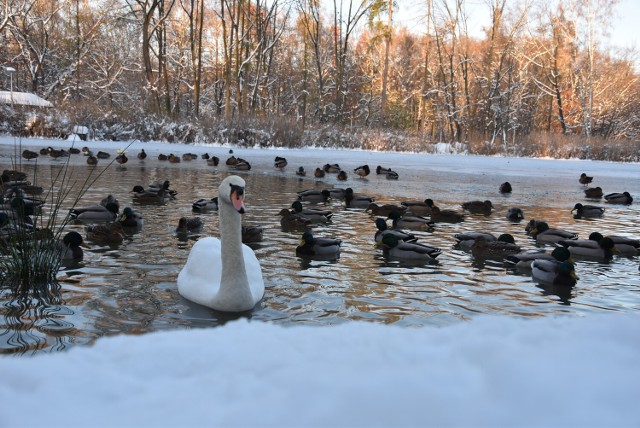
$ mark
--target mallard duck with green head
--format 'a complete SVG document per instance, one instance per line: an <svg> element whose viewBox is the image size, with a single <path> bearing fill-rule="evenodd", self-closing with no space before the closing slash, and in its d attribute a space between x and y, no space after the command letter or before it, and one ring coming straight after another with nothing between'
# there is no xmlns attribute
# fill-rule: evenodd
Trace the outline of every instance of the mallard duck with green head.
<svg viewBox="0 0 640 428"><path fill-rule="evenodd" d="M409 212L416 215L431 215L431 206L427 205L426 200L407 200L399 202L401 205L407 207L408 211Z"/></svg>
<svg viewBox="0 0 640 428"><path fill-rule="evenodd" d="M606 237L612 240L615 246L614 252L618 253L624 256L635 256L640 255L640 240L623 236L613 235L607 235ZM589 240L598 242L605 237L599 232L594 232L589 235Z"/></svg>
<svg viewBox="0 0 640 428"><path fill-rule="evenodd" d="M145 189L140 185L135 185L131 191L133 200L138 203L163 204L173 198L169 193L162 189L158 190L151 190Z"/></svg>
<svg viewBox="0 0 640 428"><path fill-rule="evenodd" d="M583 257L605 261L610 260L616 251L614 242L611 238L603 237L597 241L589 239L583 240L561 240L556 243L568 249L572 256Z"/></svg>
<svg viewBox="0 0 640 428"><path fill-rule="evenodd" d="M144 190L150 192L156 192L163 191L168 197L175 197L179 193L175 190L170 188L171 184L169 180L164 180L162 183L158 182L154 182L148 185Z"/></svg>
<svg viewBox="0 0 640 428"><path fill-rule="evenodd" d="M286 230L295 229L304 229L310 227L312 223L311 219L299 214L295 213L294 211L283 208L278 214L281 218L280 223L282 228Z"/></svg>
<svg viewBox="0 0 640 428"><path fill-rule="evenodd" d="M344 199L346 193L346 189L334 187L333 187L325 189L329 192L330 198L335 200L338 199Z"/></svg>
<svg viewBox="0 0 640 428"><path fill-rule="evenodd" d="M574 240L578 239L578 234L568 231L556 228L551 228L545 221L535 223L535 227L528 232L538 243L554 244L563 240Z"/></svg>
<svg viewBox="0 0 640 428"><path fill-rule="evenodd" d="M29 216L29 212L30 208L27 207L22 213L18 213L11 211L0 211L0 229L2 229L4 235L11 235L17 232L29 234L35 231L36 229L33 224L32 220Z"/></svg>
<svg viewBox="0 0 640 428"><path fill-rule="evenodd" d="M327 173L339 173L341 170L340 166L337 164L328 164L328 163L323 166L323 170Z"/></svg>
<svg viewBox="0 0 640 428"><path fill-rule="evenodd" d="M29 196L29 195L20 188L12 187L7 190L5 194L0 194L0 205L4 209L16 209L20 207L31 207L35 213L38 213L41 207L45 204L44 200Z"/></svg>
<svg viewBox="0 0 640 428"><path fill-rule="evenodd" d="M119 209L118 205L112 202L108 202L106 206L98 205L91 205L83 207L74 208L70 210L70 215L71 219L84 222L89 221L93 222L98 221L114 221L118 215Z"/></svg>
<svg viewBox="0 0 640 428"><path fill-rule="evenodd" d="M489 242L497 240L497 237L491 233L487 232L479 232L467 232L459 233L454 235L454 239L456 240L456 246L461 249L470 251L473 245L477 239L482 238Z"/></svg>
<svg viewBox="0 0 640 428"><path fill-rule="evenodd" d="M85 244L81 235L81 234L75 231L70 231L64 235L63 239L59 243L58 247L60 252L62 261L73 261L82 260L84 255L83 247L88 248L88 245Z"/></svg>
<svg viewBox="0 0 640 428"><path fill-rule="evenodd" d="M421 216L404 214L397 211L391 211L387 218L392 220L393 228L403 228L417 230L423 230L432 231L434 228L434 224L431 220Z"/></svg>
<svg viewBox="0 0 640 428"><path fill-rule="evenodd" d="M397 237L399 240L407 242L413 242L417 241L417 237L410 233L397 229L389 229L386 221L382 218L378 218L374 221L378 230L375 233L374 239L378 245L383 243L384 236L391 234Z"/></svg>
<svg viewBox="0 0 640 428"><path fill-rule="evenodd" d="M339 256L342 240L338 239L322 237L317 238L313 236L311 232L304 232L302 235L300 244L296 249L296 254L302 256L321 256L326 257L328 256L335 257Z"/></svg>
<svg viewBox="0 0 640 428"><path fill-rule="evenodd" d="M509 221L518 222L524 219L525 218L522 208L512 207L507 211L506 216L506 217Z"/></svg>
<svg viewBox="0 0 640 428"><path fill-rule="evenodd" d="M288 162L286 158L280 156L276 156L274 160L274 167L277 169L281 171L285 170L284 169L288 164Z"/></svg>
<svg viewBox="0 0 640 428"><path fill-rule="evenodd" d="M570 212L574 213L574 218L578 219L583 218L598 218L602 216L605 212L605 208L592 205L584 205L580 203L576 203L574 207Z"/></svg>
<svg viewBox="0 0 640 428"><path fill-rule="evenodd" d="M241 239L243 244L261 242L263 241L264 228L260 226L252 226L242 225L241 230Z"/></svg>
<svg viewBox="0 0 640 428"><path fill-rule="evenodd" d="M131 207L125 207L121 215L115 220L120 223L123 227L132 228L137 228L142 227L143 223L143 219L141 215L133 210Z"/></svg>
<svg viewBox="0 0 640 428"><path fill-rule="evenodd" d="M251 170L251 165L248 161L241 158L237 158L237 162L234 164L229 166L230 169L238 171L247 171Z"/></svg>
<svg viewBox="0 0 640 428"><path fill-rule="evenodd" d="M318 223L327 222L331 221L333 214L330 210L324 210L306 207L304 207L300 201L294 201L292 204L293 211L297 214L301 215L309 219L314 223Z"/></svg>
<svg viewBox="0 0 640 428"><path fill-rule="evenodd" d="M425 202L430 207L431 211L431 220L434 222L458 223L464 221L464 214L457 212L453 210L442 210L434 204L433 199L426 199Z"/></svg>
<svg viewBox="0 0 640 428"><path fill-rule="evenodd" d="M370 166L365 164L354 169L354 171L358 177L363 178L369 175L370 173Z"/></svg>
<svg viewBox="0 0 640 428"><path fill-rule="evenodd" d="M572 287L576 285L578 279L575 272L575 265L568 260L562 262L542 259L536 259L531 263L532 278L536 281L548 285L563 286Z"/></svg>
<svg viewBox="0 0 640 428"><path fill-rule="evenodd" d="M392 234L388 234L383 237L382 242L384 246L383 250L385 257L402 260L427 262L435 260L441 253L441 249L416 242L409 242L398 239L398 237Z"/></svg>
<svg viewBox="0 0 640 428"><path fill-rule="evenodd" d="M533 261L540 259L550 261L555 261L560 262L570 260L572 254L564 247L557 247L551 252L530 252L513 254L507 255L504 259L506 265L514 267L519 270L527 271L531 271Z"/></svg>
<svg viewBox="0 0 640 428"><path fill-rule="evenodd" d="M386 179L391 180L398 180L399 178L399 174L395 171L388 171L385 175Z"/></svg>
<svg viewBox="0 0 640 428"><path fill-rule="evenodd" d="M483 237L485 236L480 236L476 239L471 247L471 252L475 257L484 258L495 258L504 259L506 256L516 254L521 252L520 246L516 245L513 235L507 234L502 234L495 240L488 240Z"/></svg>
<svg viewBox="0 0 640 428"><path fill-rule="evenodd" d="M192 205L192 210L195 212L203 212L218 211L218 197L213 197L215 198L207 199L202 198L195 201Z"/></svg>
<svg viewBox="0 0 640 428"><path fill-rule="evenodd" d="M633 203L633 198L628 191L620 193L611 193L604 196L607 203L614 204L620 204L629 205Z"/></svg>
<svg viewBox="0 0 640 428"><path fill-rule="evenodd" d="M354 194L353 188L347 188L344 195L345 205L346 208L364 208L366 209L369 205L375 201L375 198L365 195L358 195Z"/></svg>
<svg viewBox="0 0 640 428"><path fill-rule="evenodd" d="M315 203L327 202L330 198L330 194L329 190L325 189L321 190L315 189L308 189L310 190L305 190L297 193L298 200L303 201Z"/></svg>

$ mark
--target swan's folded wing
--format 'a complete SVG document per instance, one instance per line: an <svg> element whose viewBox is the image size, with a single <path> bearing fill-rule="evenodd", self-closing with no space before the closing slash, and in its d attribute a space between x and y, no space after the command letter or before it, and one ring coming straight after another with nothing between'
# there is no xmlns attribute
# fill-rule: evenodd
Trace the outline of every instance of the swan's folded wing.
<svg viewBox="0 0 640 428"><path fill-rule="evenodd" d="M184 297L194 302L207 306L209 306L214 296L218 293L221 279L221 249L220 240L214 237L206 237L197 241L192 248L188 259L183 268L180 272L177 280L179 293Z"/></svg>
<svg viewBox="0 0 640 428"><path fill-rule="evenodd" d="M260 264L253 250L248 246L243 244L243 253L245 261L245 268L249 285L251 289L252 296L256 302L260 300L263 297L265 288L264 281Z"/></svg>

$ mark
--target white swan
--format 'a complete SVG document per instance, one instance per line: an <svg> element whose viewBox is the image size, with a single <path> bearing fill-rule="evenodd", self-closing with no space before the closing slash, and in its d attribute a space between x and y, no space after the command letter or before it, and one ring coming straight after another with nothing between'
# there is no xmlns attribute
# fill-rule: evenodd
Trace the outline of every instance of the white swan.
<svg viewBox="0 0 640 428"><path fill-rule="evenodd" d="M233 175L224 179L220 184L218 199L219 203L220 239L209 237L198 240L192 248L188 260L178 276L178 290L181 295L189 300L216 310L228 312L238 312L250 310L260 301L264 293L264 282L260 265L252 249L241 242L241 214L245 212L244 201L245 182L242 178Z"/></svg>

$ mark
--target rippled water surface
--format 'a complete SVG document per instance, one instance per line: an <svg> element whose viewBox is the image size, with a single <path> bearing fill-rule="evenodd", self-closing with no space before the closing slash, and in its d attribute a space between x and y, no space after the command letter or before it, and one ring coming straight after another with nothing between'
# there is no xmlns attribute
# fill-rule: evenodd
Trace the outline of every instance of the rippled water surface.
<svg viewBox="0 0 640 428"><path fill-rule="evenodd" d="M570 211L576 202L604 205L603 201L586 201L577 177L584 171L597 175L594 184L602 187L606 193L626 190L640 198L640 171L637 165L588 162L325 151L277 151L236 149L236 154L252 162L252 171L239 173L247 182L245 223L264 226L264 242L252 245L263 268L266 287L264 299L249 316L255 320L287 324L333 325L353 319L408 326L445 325L480 314L497 314L517 317L546 316L559 313L585 315L606 311L636 311L640 306L639 258L615 257L610 263L577 260L578 285L567 296L539 286L528 275L509 270L499 261L479 260L454 247L454 233L481 230L497 234L511 233L525 250L543 249L524 233L525 223L509 223L503 216L509 207L522 207L527 219L545 219L553 226L577 232L584 238L594 231L640 237L639 206L608 206L604 218L590 221L573 218ZM147 149L149 156L144 162L134 158L139 147L129 148L130 160L123 169L115 164L108 167L83 198L80 205L96 203L109 193L117 197L122 207L131 206L146 220L143 228L117 247L91 245L81 263L63 268L59 275L63 293L60 304L28 309L3 294L0 352L12 353L60 350L107 335L182 328L215 326L234 318L185 301L177 292L176 278L198 236L180 238L174 233L179 217L192 215L191 205L196 199L215 197L219 182L231 172L223 165L229 149L197 147L183 148L199 154L207 151L223 159L219 168L208 167L202 159L174 164L157 161L158 149ZM345 209L341 200L325 204L334 214L332 223L313 227L314 235L338 237L344 240L340 258L333 261L301 259L294 254L301 233L282 230L277 213L295 200L298 190L344 186L376 197L381 202L431 198L441 207L460 210L461 201L491 199L495 208L492 216L468 215L462 224L438 224L434 232L416 232L421 241L441 248L443 252L433 264L415 265L386 260L374 243L374 218L360 209ZM400 173L400 181L389 181L373 173L366 180L357 179L352 175L346 183L338 183L333 175L324 179L298 178L293 171L302 165L310 172L326 162L337 163L349 171L361 164L389 166ZM169 180L178 197L161 206L135 204L129 192L134 185ZM41 157L37 167L24 161L22 169L32 177L35 171L40 185L46 185L64 162ZM72 155L70 170L74 177L83 178L91 171L82 155ZM206 226L200 236L218 235L218 213L202 214ZM287 156L290 164L283 173L272 168L275 155ZM1 147L3 169L11 167L12 147ZM496 191L502 181L511 181L515 191L506 197ZM104 161L94 170L99 173L107 165ZM75 229L84 234L83 225L71 225Z"/></svg>

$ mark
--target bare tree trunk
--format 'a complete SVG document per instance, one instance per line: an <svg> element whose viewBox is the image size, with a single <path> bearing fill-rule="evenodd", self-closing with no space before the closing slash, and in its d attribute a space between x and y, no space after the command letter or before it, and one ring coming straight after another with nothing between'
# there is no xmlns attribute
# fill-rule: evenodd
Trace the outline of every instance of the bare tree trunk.
<svg viewBox="0 0 640 428"><path fill-rule="evenodd" d="M392 29L393 5L393 0L389 0L388 7L388 15L387 26L385 30L385 45L384 62L381 97L381 109L382 123L385 124L388 118L387 105L388 101L387 98L389 66L389 55L392 35L393 27Z"/></svg>
<svg viewBox="0 0 640 428"><path fill-rule="evenodd" d="M564 114L560 84L561 73L559 68L560 60L559 58L561 42L559 29L558 28L554 48L553 69L552 69L550 81L554 90L554 94L558 109L558 119L561 125L562 130L562 134L567 134L567 129Z"/></svg>
<svg viewBox="0 0 640 428"><path fill-rule="evenodd" d="M159 111L159 103L156 78L153 71L153 67L151 59L151 46L152 28L151 21L156 9L159 5L157 1L153 1L148 8L146 2L138 1L142 8L143 19L142 26L142 52L144 71L147 85L151 93L155 103L155 110Z"/></svg>
<svg viewBox="0 0 640 428"><path fill-rule="evenodd" d="M190 52L191 68L193 83L193 117L199 117L200 111L200 98L201 88L202 66L202 53L203 49L202 45L203 33L204 9L204 0L189 0L189 5L188 9L183 3L183 10L187 15L189 19L189 40Z"/></svg>
<svg viewBox="0 0 640 428"><path fill-rule="evenodd" d="M142 16L142 54L145 78L149 89L155 102L155 110L159 112L162 104L159 85L163 84L165 91L165 105L167 112L171 111L169 98L167 69L165 64L166 50L165 42L166 36L166 20L173 7L175 0L170 0L167 8L165 4L165 0L134 0L139 5ZM151 39L155 34L158 45L156 56L158 61L158 77L155 76L151 56L153 50L151 44Z"/></svg>
<svg viewBox="0 0 640 428"><path fill-rule="evenodd" d="M163 92L164 104L164 108L166 113L171 115L173 113L171 103L169 78L167 66L167 44L166 19L164 19L166 13L164 6L164 1L160 0L160 4L158 11L161 18L157 26L158 52L159 78L164 88Z"/></svg>
<svg viewBox="0 0 640 428"><path fill-rule="evenodd" d="M334 121L338 122L341 115L342 106L341 101L343 72L342 63L342 46L341 42L343 37L342 32L341 16L342 10L342 2L340 2L340 7L336 4L336 0L334 0L334 15L333 38L334 65L335 73L335 81L334 102L335 108L334 117Z"/></svg>
<svg viewBox="0 0 640 428"><path fill-rule="evenodd" d="M313 58L317 84L317 103L314 109L314 114L318 114L321 122L325 120L326 109L325 102L325 74L323 68L323 60L321 48L321 34L322 26L320 18L320 7L319 2L312 0L303 0L304 2L299 11L303 17L303 23L306 33L305 40L308 40L311 44L314 58Z"/></svg>
<svg viewBox="0 0 640 428"><path fill-rule="evenodd" d="M75 62L76 60L75 84L76 88L74 96L78 99L80 98L80 87L81 75L80 71L81 57L81 42L80 19L79 0L75 0L75 20L76 42L76 55Z"/></svg>
<svg viewBox="0 0 640 428"><path fill-rule="evenodd" d="M242 48L245 35L245 17L243 11L243 4L244 0L237 0L236 22L236 26L234 43L236 47L235 52L236 57L234 62L235 64L235 69L234 73L235 77L236 95L236 100L238 116L241 117L244 112L243 102L244 92L244 80L243 57L244 51Z"/></svg>
<svg viewBox="0 0 640 428"><path fill-rule="evenodd" d="M419 130L424 128L427 94L431 86L430 82L432 78L431 76L429 62L430 64L431 37L432 7L432 0L427 0L427 17L426 15L427 28L425 39L424 70L422 78L422 90L420 96L417 127Z"/></svg>
<svg viewBox="0 0 640 428"><path fill-rule="evenodd" d="M225 91L224 100L224 116L227 121L232 118L231 94L232 78L232 65L235 54L234 49L235 33L237 26L235 22L235 0L230 4L228 0L223 0L221 3L221 18L223 30L223 42L225 59L224 70ZM226 8L227 13L224 12Z"/></svg>
<svg viewBox="0 0 640 428"><path fill-rule="evenodd" d="M334 0L334 35L333 33L334 47L335 87L334 96L335 112L334 121L338 122L344 120L344 109L346 101L346 93L348 90L348 83L346 78L348 58L348 50L350 43L350 38L358 23L369 11L374 4L376 0L363 0L354 8L353 0L348 0L348 6L346 9L346 19L343 19L343 9L342 1L338 7L336 0Z"/></svg>

